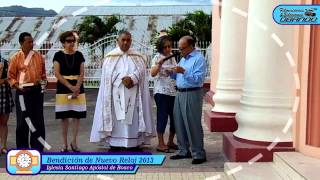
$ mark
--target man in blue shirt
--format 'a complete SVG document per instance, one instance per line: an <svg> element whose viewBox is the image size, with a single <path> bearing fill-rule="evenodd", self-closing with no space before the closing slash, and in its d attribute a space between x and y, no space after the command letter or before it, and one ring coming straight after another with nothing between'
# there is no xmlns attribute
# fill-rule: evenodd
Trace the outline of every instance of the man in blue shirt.
<svg viewBox="0 0 320 180"><path fill-rule="evenodd" d="M205 79L206 67L205 59L199 51L195 49L195 40L190 36L184 36L179 40L178 47L183 57L174 71L175 73L171 76L176 79L177 88L178 92L176 96L174 107L174 117L177 139L178 140L179 150L177 154L170 157L173 160L189 158L193 158L192 164L200 164L206 161L206 154L203 145L203 131L201 123L203 95L202 94L202 87ZM191 146L191 152L189 151Z"/></svg>

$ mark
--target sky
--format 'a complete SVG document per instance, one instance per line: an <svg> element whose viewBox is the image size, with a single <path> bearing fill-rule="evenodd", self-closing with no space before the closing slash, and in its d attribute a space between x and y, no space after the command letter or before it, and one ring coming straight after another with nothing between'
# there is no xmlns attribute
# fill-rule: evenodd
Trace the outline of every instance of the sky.
<svg viewBox="0 0 320 180"><path fill-rule="evenodd" d="M0 7L15 5L19 5L27 7L38 7L43 8L47 10L52 9L56 11L58 13L62 10L64 6L87 6L108 5L137 5L135 4L144 5L158 5L179 4L210 4L212 0L1 0L0 3Z"/></svg>

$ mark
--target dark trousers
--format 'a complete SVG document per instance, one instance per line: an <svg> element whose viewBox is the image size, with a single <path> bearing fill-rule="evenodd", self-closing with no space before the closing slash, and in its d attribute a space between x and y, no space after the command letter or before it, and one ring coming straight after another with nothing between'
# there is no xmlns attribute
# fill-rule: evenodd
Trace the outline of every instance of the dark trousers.
<svg viewBox="0 0 320 180"><path fill-rule="evenodd" d="M43 94L40 87L35 87L31 88L26 88L24 92L18 91L17 89L15 98L16 106L17 125L16 130L16 142L17 148L29 148L29 131L30 133L30 144L31 148L36 149L42 152L44 147L38 138L41 137L45 140L45 129L43 111ZM26 120L26 116L30 119L35 131L33 132L29 127ZM23 96L23 100L24 106L20 104L21 97L19 98L20 95ZM22 111L21 107L27 108L23 111Z"/></svg>
<svg viewBox="0 0 320 180"><path fill-rule="evenodd" d="M168 115L170 118L170 131L171 133L175 133L174 119L173 116L173 110L175 98L175 96L171 96L163 94L157 93L154 96L155 101L157 106L157 132L161 134L162 134L166 131L165 130L168 120Z"/></svg>

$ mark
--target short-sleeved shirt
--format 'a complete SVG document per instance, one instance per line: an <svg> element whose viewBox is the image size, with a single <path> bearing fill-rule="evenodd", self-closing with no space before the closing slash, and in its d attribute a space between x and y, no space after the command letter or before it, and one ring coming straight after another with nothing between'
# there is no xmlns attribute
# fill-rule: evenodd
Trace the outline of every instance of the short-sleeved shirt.
<svg viewBox="0 0 320 180"><path fill-rule="evenodd" d="M66 54L62 51L59 51L55 53L53 60L53 62L56 61L59 63L60 67L60 73L62 76L79 75L80 75L80 67L83 62L85 62L85 60L82 53L78 51L77 51L73 54Z"/></svg>
<svg viewBox="0 0 320 180"><path fill-rule="evenodd" d="M60 74L63 76L73 76L80 75L80 69L81 65L85 60L81 52L77 51L73 54L66 54L62 51L59 51L55 53L53 60L53 62L55 61L59 63L60 67ZM72 91L59 81L57 83L57 93L60 94L60 93L65 94L72 93L70 92ZM75 85L77 84L77 80L73 80L67 79L70 84ZM84 92L83 83L80 88L80 93L82 93Z"/></svg>
<svg viewBox="0 0 320 180"><path fill-rule="evenodd" d="M176 94L176 81L169 76L170 75L166 73L165 69L168 68L172 67L177 65L175 58L174 57L168 60L163 63L159 72L153 79L154 81L154 91L153 89L154 94L158 93L167 95L171 96L175 96ZM152 60L152 66L155 66L158 61L165 57L159 53L157 53Z"/></svg>

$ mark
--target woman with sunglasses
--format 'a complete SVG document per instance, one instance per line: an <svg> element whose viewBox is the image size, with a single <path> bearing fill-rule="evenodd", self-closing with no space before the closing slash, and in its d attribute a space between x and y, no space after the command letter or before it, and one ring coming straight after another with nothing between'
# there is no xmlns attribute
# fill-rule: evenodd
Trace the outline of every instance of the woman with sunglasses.
<svg viewBox="0 0 320 180"><path fill-rule="evenodd" d="M86 101L83 84L84 76L84 64L85 60L82 53L76 50L75 49L76 38L72 31L66 31L60 35L60 41L63 45L64 49L55 53L53 60L54 66L54 72L57 79L56 104L55 108L56 114L56 119L62 119L61 123L64 146L62 147L61 152L68 152L68 131L69 119L73 119L73 137L71 142L70 147L73 152L80 152L80 151L77 145L77 136L81 117L82 118L86 118Z"/></svg>
<svg viewBox="0 0 320 180"><path fill-rule="evenodd" d="M164 35L159 38L157 45L157 53L152 61L151 76L154 77L154 97L157 107L157 124L158 144L157 151L162 152L168 153L172 152L171 149L178 149L177 145L173 141L175 135L175 131L173 115L173 110L175 97L176 93L175 85L175 80L171 79L169 75L170 73L169 71L177 64L175 59L173 56L171 59L164 61L164 58L170 56L172 53L172 45L173 43L170 37L166 35ZM168 140L167 145L164 141L164 134L168 121L168 117L170 117L170 131Z"/></svg>

